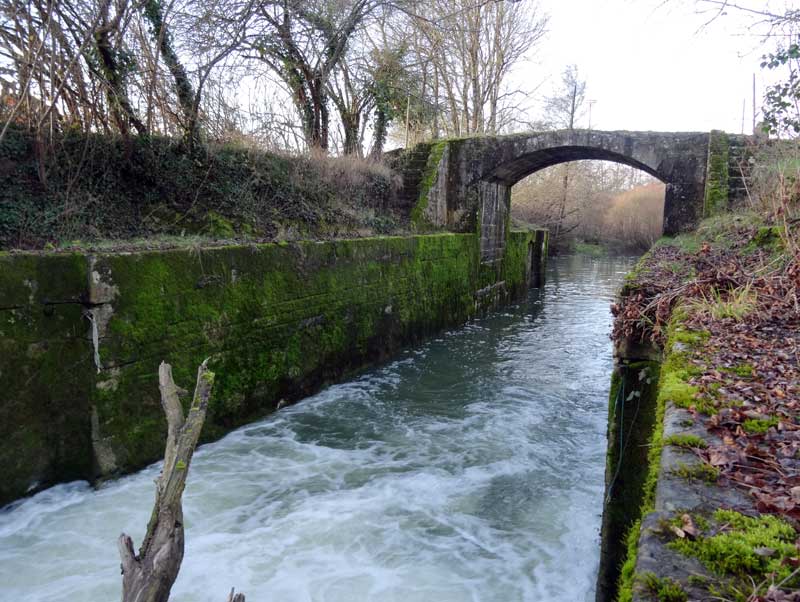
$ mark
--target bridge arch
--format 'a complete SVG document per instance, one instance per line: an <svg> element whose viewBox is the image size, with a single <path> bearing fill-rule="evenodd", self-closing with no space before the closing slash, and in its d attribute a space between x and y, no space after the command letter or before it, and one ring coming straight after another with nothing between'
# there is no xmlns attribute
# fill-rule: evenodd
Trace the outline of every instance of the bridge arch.
<svg viewBox="0 0 800 602"><path fill-rule="evenodd" d="M531 152L522 155L505 163L498 165L480 178L492 182L501 182L512 186L526 177L539 171L562 163L585 160L593 160L608 161L627 165L639 169L664 182L664 176L653 167L630 157L611 151L599 148L576 146L561 146Z"/></svg>
<svg viewBox="0 0 800 602"><path fill-rule="evenodd" d="M475 231L479 227L481 238L481 259L486 262L497 261L503 254L510 204L510 188L527 175L556 164L578 160L609 160L641 169L665 183L664 232L674 234L693 228L702 215L710 153L714 134L698 132L678 133L581 130L562 130L490 137L486 136L448 140L420 145L406 154L409 158L408 165L426 165L408 178L411 198L414 205L412 219L458 231ZM728 137L724 136L725 177L727 183ZM417 158L414 162L414 153L421 154L427 161Z"/></svg>

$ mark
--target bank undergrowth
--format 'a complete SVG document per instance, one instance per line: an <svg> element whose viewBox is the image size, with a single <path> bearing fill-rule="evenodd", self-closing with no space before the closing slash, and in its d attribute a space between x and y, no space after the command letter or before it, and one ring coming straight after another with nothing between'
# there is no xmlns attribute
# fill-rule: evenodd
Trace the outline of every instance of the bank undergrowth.
<svg viewBox="0 0 800 602"><path fill-rule="evenodd" d="M702 591L721 600L779 601L792 599L800 556L794 544L800 511L800 347L800 253L797 246L798 223L789 212L750 212L729 214L705 221L695 233L663 240L646 255L625 283L620 303L614 306L616 340L650 341L665 349L667 361L662 365L659 398L659 422L666 406L682 409L707 436L663 439L658 423L651 442L650 482L642 506L642 519L654 509L655 480L659 477L660 448L666 444L690 451L694 462L672 476L708 486L738 490L751 501L746 508L736 508L740 519L723 514L733 509L721 507L693 516L676 514L677 525L665 529L659 536L670 549L703 562L711 576L672 584L668 591ZM640 522L630 533L628 556L619 586L619 599L662 599L653 579L636 572ZM779 521L775 527L768 515Z"/></svg>
<svg viewBox="0 0 800 602"><path fill-rule="evenodd" d="M162 137L123 137L68 132L44 141L22 129L11 128L0 145L0 249L81 246L103 240L123 241L138 238L195 237L220 240L281 240L301 238L326 238L402 231L405 219L393 210L393 202L400 180L390 168L380 163L358 159L287 155L231 145L211 145L188 151L180 141Z"/></svg>

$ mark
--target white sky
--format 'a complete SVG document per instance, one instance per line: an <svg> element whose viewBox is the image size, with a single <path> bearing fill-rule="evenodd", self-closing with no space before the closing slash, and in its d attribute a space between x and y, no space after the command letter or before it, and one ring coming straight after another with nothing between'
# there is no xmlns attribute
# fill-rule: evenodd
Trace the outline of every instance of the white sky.
<svg viewBox="0 0 800 602"><path fill-rule="evenodd" d="M756 73L757 107L762 96L766 76L758 66L764 49L755 35L747 35L741 14L729 14L702 28L709 17L697 14L692 0L672 0L664 6L660 0L541 0L550 17L549 33L532 62L518 69L514 77L520 81L546 80L538 94L546 94L556 85L565 66L574 63L587 83L587 99L595 100L592 111L592 128L609 130L706 131L718 128L735 134L742 130L742 102L746 101L745 132L750 134L752 121L752 76ZM749 6L766 6L768 2L750 0Z"/></svg>

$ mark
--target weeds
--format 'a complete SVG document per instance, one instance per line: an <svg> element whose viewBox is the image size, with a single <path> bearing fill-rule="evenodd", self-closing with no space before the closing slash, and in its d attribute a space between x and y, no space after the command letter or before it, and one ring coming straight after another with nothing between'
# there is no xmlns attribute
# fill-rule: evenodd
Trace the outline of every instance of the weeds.
<svg viewBox="0 0 800 602"><path fill-rule="evenodd" d="M702 291L699 296L690 302L691 307L698 312L708 314L714 319L720 320L725 319L731 319L737 322L744 320L747 315L754 311L757 306L757 294L753 289L751 283L747 283L744 287L722 292L719 288L711 288L708 292Z"/></svg>
<svg viewBox="0 0 800 602"><path fill-rule="evenodd" d="M382 233L403 229L402 221L392 213L393 201L401 179L383 163L348 157L293 156L285 153L263 151L247 145L212 144L189 151L173 139L158 137L122 139L118 137L70 132L53 137L47 150L42 152L31 134L19 128L12 128L0 146L0 161L5 167L0 176L0 248L39 248L62 245L62 241L80 240L84 244L104 239L124 240L162 236L203 236L213 239L245 239L268 240Z"/></svg>
<svg viewBox="0 0 800 602"><path fill-rule="evenodd" d="M708 443L699 436L691 434L676 434L668 437L664 440L664 444L690 449L694 448L701 449L705 449L708 447Z"/></svg>

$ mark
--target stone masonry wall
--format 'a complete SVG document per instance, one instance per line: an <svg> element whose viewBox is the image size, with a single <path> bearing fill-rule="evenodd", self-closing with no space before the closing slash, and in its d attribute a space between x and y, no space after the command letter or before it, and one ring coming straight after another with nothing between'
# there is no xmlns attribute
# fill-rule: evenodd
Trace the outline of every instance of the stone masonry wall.
<svg viewBox="0 0 800 602"><path fill-rule="evenodd" d="M94 255L0 254L0 445L0 505L55 482L109 476L140 468L161 458L165 428L158 394L157 371L160 360L171 362L177 383L192 387L197 365L208 356L218 377L202 439L207 442L310 393L443 328L458 325L489 308L524 293L531 279L531 257L544 258L545 233L510 233L503 260L491 266L480 264L478 236L473 233L260 245Z"/></svg>

